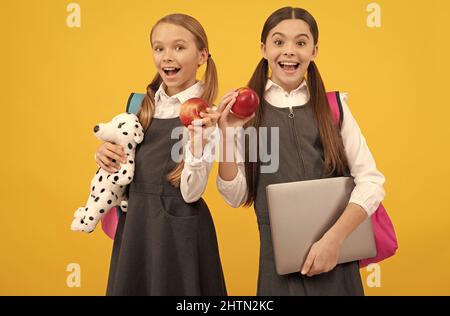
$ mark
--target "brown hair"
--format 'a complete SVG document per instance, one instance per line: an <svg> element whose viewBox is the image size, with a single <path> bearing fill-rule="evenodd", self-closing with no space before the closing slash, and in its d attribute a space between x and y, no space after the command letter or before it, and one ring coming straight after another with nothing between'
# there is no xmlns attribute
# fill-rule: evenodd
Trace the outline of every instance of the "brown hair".
<svg viewBox="0 0 450 316"><path fill-rule="evenodd" d="M196 45L198 50L206 49L209 53L209 47L206 33L200 23L193 17L183 14L171 14L160 19L153 27L150 33L150 42L151 42L154 29L161 23L167 23L180 26L186 29L194 35ZM138 114L139 120L145 131L150 125L154 114L155 108L154 98L156 92L163 81L158 72L147 87L147 92L144 98ZM201 98L205 99L210 105L213 103L217 96L218 88L218 83L217 72L215 64L210 55L207 60L206 68L203 80L203 92ZM184 165L183 159L167 176L167 180L174 186L179 186L181 175Z"/></svg>
<svg viewBox="0 0 450 316"><path fill-rule="evenodd" d="M347 164L347 161L342 140L337 127L333 120L326 94L325 87L316 64L312 61L309 65L307 71L307 83L311 96L310 102L319 130L325 156L323 175L343 174ZM281 22L288 19L300 19L304 21L308 24L314 40L314 45L318 44L318 39L319 33L317 24L313 16L307 11L301 8L285 7L274 12L266 21L263 28L261 36L261 43L265 43L268 36L269 32ZM260 169L259 162L249 162L246 158L245 167L247 186L247 198L244 206L250 206L255 200ZM262 58L255 70L248 84L248 86L256 91L262 101L263 100L265 87L268 79L269 70L268 61ZM259 127L261 123L263 114L263 105L255 112L255 118L246 124L246 127L250 126ZM246 154L248 158L248 146L246 146Z"/></svg>

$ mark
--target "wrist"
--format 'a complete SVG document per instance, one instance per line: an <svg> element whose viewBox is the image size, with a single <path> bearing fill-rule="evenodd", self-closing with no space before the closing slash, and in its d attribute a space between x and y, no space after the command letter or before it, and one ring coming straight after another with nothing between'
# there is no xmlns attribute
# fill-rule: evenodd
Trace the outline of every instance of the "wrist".
<svg viewBox="0 0 450 316"><path fill-rule="evenodd" d="M345 239L345 236L344 236L336 231L335 231L332 229L330 229L330 230L326 232L324 236L323 235L324 240L330 243L340 246L342 245Z"/></svg>

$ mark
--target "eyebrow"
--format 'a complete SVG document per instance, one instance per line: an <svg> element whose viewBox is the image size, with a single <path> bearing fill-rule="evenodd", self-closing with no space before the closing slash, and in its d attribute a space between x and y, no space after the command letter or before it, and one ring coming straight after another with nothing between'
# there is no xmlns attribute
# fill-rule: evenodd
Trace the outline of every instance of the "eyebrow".
<svg viewBox="0 0 450 316"><path fill-rule="evenodd" d="M176 42L174 43L180 42L187 43L187 41L183 39L179 38L181 39L177 39L172 42ZM153 41L152 45L153 43L153 45L157 44L161 44L163 42L157 41Z"/></svg>
<svg viewBox="0 0 450 316"><path fill-rule="evenodd" d="M309 39L309 37L306 33L302 33L295 36L295 38L297 38L303 36L304 36ZM287 37L282 33L278 32L276 32L271 36L274 37L275 35L279 35L283 37Z"/></svg>

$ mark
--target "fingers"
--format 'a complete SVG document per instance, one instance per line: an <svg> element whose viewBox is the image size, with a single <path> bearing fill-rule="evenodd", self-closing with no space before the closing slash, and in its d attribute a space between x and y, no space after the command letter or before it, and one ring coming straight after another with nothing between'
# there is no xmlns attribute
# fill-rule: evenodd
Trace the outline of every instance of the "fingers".
<svg viewBox="0 0 450 316"><path fill-rule="evenodd" d="M201 124L205 127L210 127L214 124L212 124L212 120L211 117L207 117L203 119L202 118L202 123L204 124Z"/></svg>
<svg viewBox="0 0 450 316"><path fill-rule="evenodd" d="M114 173L116 171L115 169L115 165L112 161L102 154L99 153L95 155L97 165L101 167L104 170L110 173Z"/></svg>
<svg viewBox="0 0 450 316"><path fill-rule="evenodd" d="M208 125L212 121L210 116L207 114L203 112L200 112L199 114L202 119L198 119L193 121L193 125L202 126L206 125L208 122Z"/></svg>
<svg viewBox="0 0 450 316"><path fill-rule="evenodd" d="M328 267L325 263L322 257L315 252L317 251L311 251L309 255L308 254L309 259L306 260L304 266L301 271L302 275L306 275L309 277L330 271Z"/></svg>
<svg viewBox="0 0 450 316"><path fill-rule="evenodd" d="M230 112L232 107L234 104L236 100L235 96L234 99L233 97L229 103L228 101L228 103L223 111L223 116L227 116Z"/></svg>
<svg viewBox="0 0 450 316"><path fill-rule="evenodd" d="M212 108L208 108L206 109L207 113L203 112L200 112L200 114L204 114L206 116L215 117L217 117L215 116L220 117L221 113L219 111L215 110Z"/></svg>
<svg viewBox="0 0 450 316"><path fill-rule="evenodd" d="M220 119L221 113L208 108L207 110L209 112L204 114L206 115L204 116L210 117L216 122Z"/></svg>
<svg viewBox="0 0 450 316"><path fill-rule="evenodd" d="M189 132L190 139L193 139L194 136L198 136L200 138L207 138L212 132L216 128L215 124L216 126L217 119L213 119L209 117L206 117L206 118L194 120L187 128Z"/></svg>
<svg viewBox="0 0 450 316"><path fill-rule="evenodd" d="M308 277L313 277L311 276L317 275L321 273L325 272L323 268L321 268L321 266L317 260L317 257L316 257L308 273L307 274Z"/></svg>
<svg viewBox="0 0 450 316"><path fill-rule="evenodd" d="M112 143L106 142L105 145L105 149L109 150L103 154L107 155L109 158L114 159L119 161L123 158L126 162L126 154L122 146L121 145L117 145ZM112 154L109 153L111 152ZM113 155L115 156L110 156Z"/></svg>
<svg viewBox="0 0 450 316"><path fill-rule="evenodd" d="M202 125L209 127L215 126L219 119L221 115L220 113L212 112L213 113L208 113L200 112L200 116L203 118L202 121Z"/></svg>
<svg viewBox="0 0 450 316"><path fill-rule="evenodd" d="M125 156L119 155L115 152L108 150L107 150L102 154L108 158L118 165L120 164L118 163L126 163L126 154Z"/></svg>
<svg viewBox="0 0 450 316"><path fill-rule="evenodd" d="M121 145L117 145L112 143L105 143L105 147L102 153L109 158L121 162L126 162L127 156L124 149Z"/></svg>
<svg viewBox="0 0 450 316"><path fill-rule="evenodd" d="M304 264L301 270L301 274L304 275L308 274L310 272L311 268L313 265L315 257L315 253L314 252L312 248L308 254L307 259L306 259Z"/></svg>
<svg viewBox="0 0 450 316"><path fill-rule="evenodd" d="M322 265L324 264L317 264L315 262L307 275L309 277L310 277L324 273L326 273L332 270L332 268L326 267Z"/></svg>
<svg viewBox="0 0 450 316"><path fill-rule="evenodd" d="M229 102L239 94L233 90L231 91L225 95L223 97L220 103L219 104L218 108L218 112L222 112L226 107Z"/></svg>
<svg viewBox="0 0 450 316"><path fill-rule="evenodd" d="M96 153L96 161L99 166L106 171L110 173L114 173L120 169L120 163L125 163L127 160L126 154L122 147L122 146L106 142L100 146Z"/></svg>
<svg viewBox="0 0 450 316"><path fill-rule="evenodd" d="M237 94L236 90L238 89L233 89L229 91L222 97L222 100L224 100L224 99L229 97L233 95L237 95Z"/></svg>
<svg viewBox="0 0 450 316"><path fill-rule="evenodd" d="M219 104L217 110L219 113L223 112L223 111L226 107L228 104L234 97L235 96L231 95L223 99L222 100Z"/></svg>

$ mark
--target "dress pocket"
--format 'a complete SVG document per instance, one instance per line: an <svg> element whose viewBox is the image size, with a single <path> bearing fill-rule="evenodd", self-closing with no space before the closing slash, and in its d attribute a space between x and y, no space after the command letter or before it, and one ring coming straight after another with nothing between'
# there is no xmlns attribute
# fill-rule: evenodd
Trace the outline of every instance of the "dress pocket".
<svg viewBox="0 0 450 316"><path fill-rule="evenodd" d="M194 219L198 217L200 205L199 201L192 203L186 203L182 198L175 196L159 196L159 200L161 209L165 216L171 219L179 220L183 220Z"/></svg>

